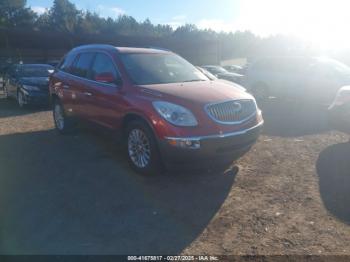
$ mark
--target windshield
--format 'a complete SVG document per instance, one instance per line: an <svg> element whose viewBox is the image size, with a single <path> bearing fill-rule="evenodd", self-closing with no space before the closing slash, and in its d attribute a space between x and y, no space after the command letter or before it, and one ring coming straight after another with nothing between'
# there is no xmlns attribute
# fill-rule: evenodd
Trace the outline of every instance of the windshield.
<svg viewBox="0 0 350 262"><path fill-rule="evenodd" d="M172 54L149 54L143 53L137 54L123 54L121 57L123 63L130 77L136 85L143 85L186 82L203 81L209 80L207 77L191 64L179 56Z"/></svg>
<svg viewBox="0 0 350 262"><path fill-rule="evenodd" d="M349 74L350 76L350 67L336 60L328 58L318 58L317 61L321 64L319 65L325 69L332 70L339 73L344 74Z"/></svg>
<svg viewBox="0 0 350 262"><path fill-rule="evenodd" d="M221 67L205 67L205 69L206 69L212 73L214 74L227 73L228 73L228 71Z"/></svg>
<svg viewBox="0 0 350 262"><path fill-rule="evenodd" d="M21 77L48 77L50 73L54 70L54 68L50 66L23 66L21 67L20 68L18 74Z"/></svg>

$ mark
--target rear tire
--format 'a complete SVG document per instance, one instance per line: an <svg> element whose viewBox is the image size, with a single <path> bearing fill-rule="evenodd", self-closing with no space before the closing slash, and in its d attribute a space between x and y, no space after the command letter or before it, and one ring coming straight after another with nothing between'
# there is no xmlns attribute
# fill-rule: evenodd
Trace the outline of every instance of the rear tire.
<svg viewBox="0 0 350 262"><path fill-rule="evenodd" d="M126 141L126 153L130 166L138 173L145 175L155 175L159 174L163 171L163 167L157 144L153 132L149 126L144 122L140 120L136 120L129 123L126 129L125 135Z"/></svg>
<svg viewBox="0 0 350 262"><path fill-rule="evenodd" d="M72 133L73 130L74 132L75 123L71 117L67 117L63 107L59 99L54 99L53 104L53 116L56 130L61 134L67 134Z"/></svg>

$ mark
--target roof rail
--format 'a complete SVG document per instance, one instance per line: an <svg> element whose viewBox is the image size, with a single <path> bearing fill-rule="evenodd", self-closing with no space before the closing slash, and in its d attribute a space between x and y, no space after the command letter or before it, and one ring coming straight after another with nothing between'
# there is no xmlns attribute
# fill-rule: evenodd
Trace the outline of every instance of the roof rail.
<svg viewBox="0 0 350 262"><path fill-rule="evenodd" d="M165 48L153 46L147 46L146 48L154 49L159 50L173 52L170 50Z"/></svg>

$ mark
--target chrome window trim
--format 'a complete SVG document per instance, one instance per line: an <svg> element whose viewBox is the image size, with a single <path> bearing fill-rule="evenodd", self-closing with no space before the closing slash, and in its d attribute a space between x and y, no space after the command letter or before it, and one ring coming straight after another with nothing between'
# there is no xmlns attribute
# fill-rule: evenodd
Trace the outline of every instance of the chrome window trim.
<svg viewBox="0 0 350 262"><path fill-rule="evenodd" d="M253 99L247 98L245 99L235 99L227 100L219 102L212 103L205 105L204 109L207 114L214 122L225 125L241 124L249 120L258 114L258 109L256 101ZM208 109L208 107L215 105L218 105L223 103L232 102L237 101L253 101L255 105L255 112L246 118L239 121L231 121L229 122L225 121L221 121L214 118L210 113Z"/></svg>
<svg viewBox="0 0 350 262"><path fill-rule="evenodd" d="M165 139L170 140L182 140L199 141L207 139L225 138L241 135L243 135L253 130L263 126L264 122L263 120L256 125L252 127L242 130L228 133L215 135L200 136L186 137L165 137Z"/></svg>

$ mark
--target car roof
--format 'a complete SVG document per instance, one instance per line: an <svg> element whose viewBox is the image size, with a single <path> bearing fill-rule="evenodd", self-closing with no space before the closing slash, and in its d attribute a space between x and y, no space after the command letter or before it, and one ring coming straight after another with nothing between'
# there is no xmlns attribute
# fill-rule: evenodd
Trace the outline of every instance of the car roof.
<svg viewBox="0 0 350 262"><path fill-rule="evenodd" d="M112 52L125 53L151 53L164 54L168 54L172 52L162 48L150 48L144 47L140 48L134 47L116 47L111 45L101 44L92 44L90 45L83 45L75 48L71 51L75 51L96 50L103 50Z"/></svg>

